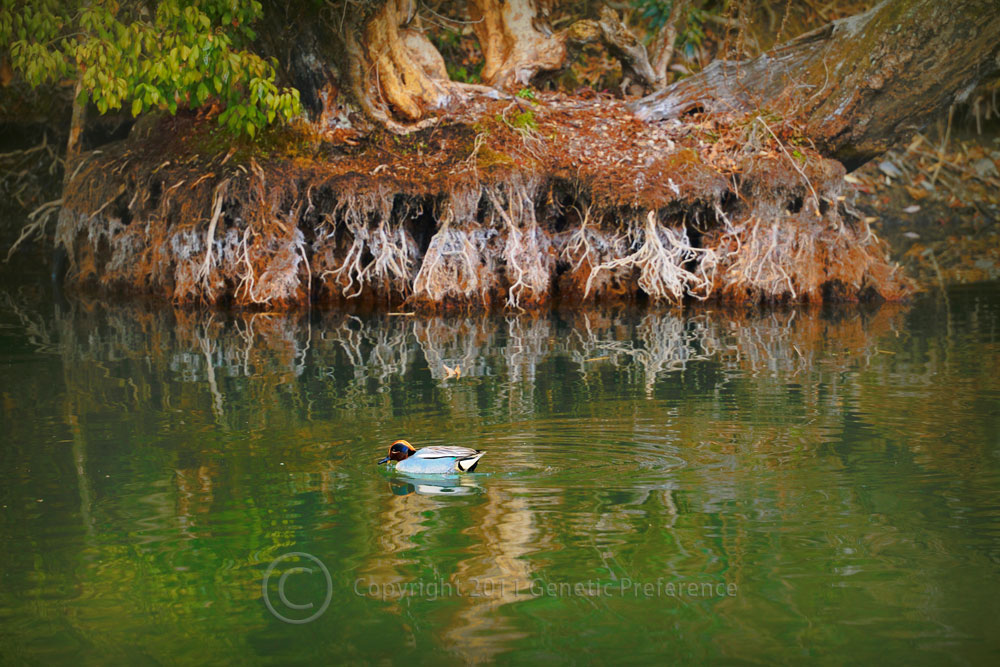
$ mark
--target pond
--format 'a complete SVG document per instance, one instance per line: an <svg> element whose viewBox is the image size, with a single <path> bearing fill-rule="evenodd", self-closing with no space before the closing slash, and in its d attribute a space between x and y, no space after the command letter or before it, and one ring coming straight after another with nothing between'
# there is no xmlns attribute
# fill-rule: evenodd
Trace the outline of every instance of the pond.
<svg viewBox="0 0 1000 667"><path fill-rule="evenodd" d="M1000 289L985 284L920 296L911 304L837 308L560 311L541 315L427 317L322 313L233 315L130 303L114 305L52 295L42 280L9 279L0 292L0 560L0 652L5 663L143 663L513 662L787 662L819 657L835 662L986 663L1000 645ZM408 478L375 463L397 437L423 445L461 445L488 450L475 473L459 478Z"/></svg>

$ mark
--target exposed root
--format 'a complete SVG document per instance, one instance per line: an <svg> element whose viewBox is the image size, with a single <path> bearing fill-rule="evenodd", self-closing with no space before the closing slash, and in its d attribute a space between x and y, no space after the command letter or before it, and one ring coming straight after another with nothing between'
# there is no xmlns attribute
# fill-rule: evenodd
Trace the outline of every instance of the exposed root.
<svg viewBox="0 0 1000 667"><path fill-rule="evenodd" d="M149 137L107 148L105 154L82 161L59 215L55 239L70 253L69 280L110 289L155 292L179 302L205 302L258 308L309 303L313 300L432 309L483 307L501 303L513 310L537 307L557 296L562 303L643 296L673 304L716 297L737 301L813 301L905 296L910 288L886 259L884 249L863 219L851 219L840 164L814 156L805 144L791 157L764 121L728 125L729 134L710 144L677 147L664 128L648 128L607 115L583 142L578 132L562 133L561 123L583 121L608 101L565 103L554 97L544 105L524 103L533 116L522 132L506 113L512 103L495 101L485 121L440 128L419 137L382 136L363 148L320 148L322 157L270 155L266 161L226 154L173 153L146 146ZM598 143L618 129L635 133L628 145ZM705 131L726 132L722 121L712 120Z"/></svg>
<svg viewBox="0 0 1000 667"><path fill-rule="evenodd" d="M62 199L56 199L43 204L30 213L28 217L28 223L23 226L18 238L9 249L4 262L9 262L10 258L16 250L24 241L33 236L40 239L44 237L44 231L49 219L57 213L62 205Z"/></svg>
<svg viewBox="0 0 1000 667"><path fill-rule="evenodd" d="M778 208L758 210L733 232L713 231L705 236L705 245L715 248L720 258L720 269L715 280L715 287L725 298L738 301L781 300L817 302L827 299L850 299L877 284L885 298L897 298L908 290L907 286L886 261L884 248L862 219L854 225L846 225L835 211L818 220L813 213L791 217Z"/></svg>
<svg viewBox="0 0 1000 667"><path fill-rule="evenodd" d="M613 296L624 296L631 288L633 267L623 265L611 267L611 262L629 253L630 241L628 235L617 230L606 230L591 221L593 206L585 205L580 216L580 226L570 234L563 247L560 258L569 264L567 275L563 282L563 288L568 294L577 295L584 299L589 297L598 298ZM604 268L600 271L594 270L599 266Z"/></svg>
<svg viewBox="0 0 1000 667"><path fill-rule="evenodd" d="M245 268L242 273L240 282L235 291L236 297L253 304L279 303L308 300L308 295L303 288L300 272L300 267L305 257L305 241L302 232L296 228L291 229L288 237L281 239L268 239L260 234L253 234L249 227L244 232L239 251ZM259 267L263 267L259 274L255 271Z"/></svg>
<svg viewBox="0 0 1000 667"><path fill-rule="evenodd" d="M490 240L496 236L496 230L479 226L475 219L480 199L479 191L454 192L445 200L437 216L440 226L432 238L425 254L420 268L414 280L414 297L419 300L440 303L478 301L485 305L488 301L494 280L494 266L489 248Z"/></svg>
<svg viewBox="0 0 1000 667"><path fill-rule="evenodd" d="M207 284L212 267L212 260L215 230L221 215L224 199L229 182L229 179L225 179L215 188L212 214L205 240L205 259L199 272L197 277L198 281L203 283L211 296L211 286Z"/></svg>
<svg viewBox="0 0 1000 667"><path fill-rule="evenodd" d="M61 177L64 163L62 154L55 145L49 143L46 132L38 145L28 148L0 153L0 190L7 199L15 202L23 209L28 210L31 203L39 200L48 192L53 182Z"/></svg>
<svg viewBox="0 0 1000 667"><path fill-rule="evenodd" d="M332 214L325 216L329 224L326 233L317 239L317 245L330 243L336 238L338 220L350 236L350 241L343 259L336 268L325 270L319 278L331 277L343 297L350 299L358 296L368 287L378 287L388 293L408 294L413 279L414 265L418 255L418 249L410 234L398 221L409 217L410 211L404 203L404 210L393 213L393 195L383 190L377 190L365 194L348 197L340 201Z"/></svg>
<svg viewBox="0 0 1000 667"><path fill-rule="evenodd" d="M502 194L498 188L486 188L485 193L493 207L493 211L503 220L506 234L503 254L509 284L506 304L513 308L522 308L527 305L543 301L548 294L554 268L553 253L549 237L540 228L535 217L534 203L536 187L527 182L510 182Z"/></svg>
<svg viewBox="0 0 1000 667"><path fill-rule="evenodd" d="M686 229L683 225L673 228L660 224L654 211L648 211L644 227L640 228L634 221L631 226L633 237L633 247L639 246L637 250L631 254L596 265L592 270L584 294L589 294L595 278L603 271L612 271L626 267L633 267L639 270L638 286L654 300L666 300L678 304L686 294L701 299L707 298L711 292L712 279L717 261L716 253L710 249L694 248L690 243ZM698 266L693 273L685 267L693 262Z"/></svg>

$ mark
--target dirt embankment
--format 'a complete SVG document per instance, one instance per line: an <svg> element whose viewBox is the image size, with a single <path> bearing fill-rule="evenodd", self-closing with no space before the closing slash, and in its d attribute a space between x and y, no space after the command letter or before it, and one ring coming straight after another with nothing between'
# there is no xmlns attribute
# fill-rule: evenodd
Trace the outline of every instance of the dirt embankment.
<svg viewBox="0 0 1000 667"><path fill-rule="evenodd" d="M314 302L357 302L437 309L497 305L525 308L558 300L651 300L806 301L900 298L911 289L862 214L855 212L840 163L820 157L782 121L762 113L730 119L694 116L687 122L640 123L617 100L537 93L529 99L483 101L455 110L433 127L407 136L384 134L362 138L341 130L319 136L286 130L249 148L230 144L213 133L211 120L181 117L139 125L127 141L108 145L86 158L65 193L56 238L70 253L69 281L106 290L157 294L178 301L269 308Z"/></svg>

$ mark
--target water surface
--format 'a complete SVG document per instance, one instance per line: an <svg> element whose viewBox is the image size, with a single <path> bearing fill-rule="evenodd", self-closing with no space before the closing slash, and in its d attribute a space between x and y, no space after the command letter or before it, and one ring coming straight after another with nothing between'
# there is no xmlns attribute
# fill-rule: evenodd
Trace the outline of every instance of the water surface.
<svg viewBox="0 0 1000 667"><path fill-rule="evenodd" d="M745 311L567 312L538 316L424 318L323 313L234 315L56 299L33 282L0 290L0 560L0 654L4 662L58 663L305 662L623 662L791 662L814 657L829 662L986 663L1000 650L1000 303L996 284L956 289L901 307ZM457 444L489 450L476 473L461 480L407 479L374 464L399 436L423 445Z"/></svg>

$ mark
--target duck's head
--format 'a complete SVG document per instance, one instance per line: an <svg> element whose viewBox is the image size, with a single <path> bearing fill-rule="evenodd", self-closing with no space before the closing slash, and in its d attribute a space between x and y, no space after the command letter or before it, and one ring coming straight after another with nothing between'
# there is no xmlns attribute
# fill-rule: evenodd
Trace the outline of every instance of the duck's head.
<svg viewBox="0 0 1000 667"><path fill-rule="evenodd" d="M412 455L416 450L410 443L405 440L397 440L389 447L388 455L378 462L379 466L389 461L401 461Z"/></svg>

